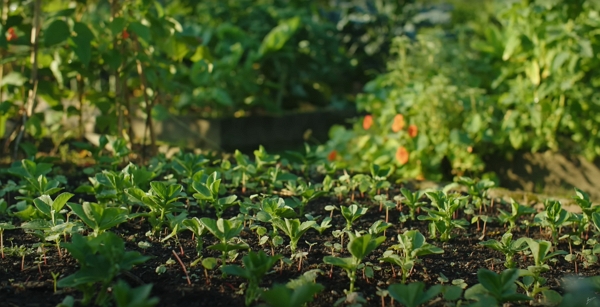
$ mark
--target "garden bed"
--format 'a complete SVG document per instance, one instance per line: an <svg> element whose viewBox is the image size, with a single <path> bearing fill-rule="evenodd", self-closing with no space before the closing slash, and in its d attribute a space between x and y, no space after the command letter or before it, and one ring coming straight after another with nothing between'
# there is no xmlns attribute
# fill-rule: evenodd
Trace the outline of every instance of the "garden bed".
<svg viewBox="0 0 600 307"><path fill-rule="evenodd" d="M368 211L352 223L350 232L362 231L365 237L375 222L388 220L390 226L383 232L374 231L373 237L385 235L385 240L361 261L365 266L358 269L355 289L364 299L363 306L391 306L391 299L386 291L391 285L403 283L401 267L380 260L386 250L399 243L399 235L415 229L427 238L427 242L444 251L419 257L405 283L423 282L429 287L442 284L468 289L478 283L478 270L485 268L499 273L504 270L504 254L479 244L486 240L494 239L500 241L507 230L506 220L499 219L498 208L511 213L511 204L496 196L488 197L487 188L479 190L482 198L460 186L438 195L464 197L450 220L465 219L464 229L456 229L448 233L448 240L442 241L441 232L431 237L429 221L420 219L429 215L424 208L435 209L429 196L421 195L422 209L417 210L417 219L411 221L406 198L393 198L402 195L400 188L416 191L414 183L406 182L393 183L387 188L374 188L388 178L365 174L362 178L374 185L365 188L364 193L357 191L345 194L334 188L345 185L343 171L330 172L331 190L309 201L303 210L308 216L300 214L303 191L312 187L314 192L322 192L324 174L315 171L318 167L306 169L292 163L288 164L289 176L265 186L264 174L277 165L264 166L243 184L237 182L233 168L208 166L213 164L203 162L207 174L217 169L223 177L223 188L217 198L235 195L242 203L222 211L222 217L245 225L229 244L244 244L253 252L263 251L268 255L281 255L287 262L277 261L259 283L264 290L314 273L315 282L324 286L308 306L333 306L335 302L346 297L345 290L349 289L349 277L343 269L324 262L325 257L350 257L348 246L349 234L343 235L343 245L339 236L348 225L339 208L350 208L354 204ZM153 215L139 216L149 209L133 199L134 192L112 191L103 184L76 189L86 184L85 175L75 174L63 187L74 195L63 209L67 212L74 202L94 201L108 207L119 207L119 200L129 199L130 215L122 223L107 230L122 238L127 251L138 251L141 256L150 256L148 260L118 274L116 278L123 280L133 288L152 283L151 296L160 299L158 306L244 306L246 279L230 274L224 277L219 269L221 253L208 247L220 242L209 232L202 233L200 256L215 262L216 268L205 270L197 252L198 237L180 221L177 236L166 239L178 223L170 220L155 228L149 221ZM54 288L55 282L77 272L81 265L62 245L60 256L52 240L40 247L40 233L33 235L34 230L8 229L4 231L4 258L0 259L2 274L0 281L0 296L5 306L56 306L69 294L77 300L82 298L81 292L71 287ZM575 260L567 261L564 255L557 255L544 262L549 267L541 274L547 281L544 286L563 295L567 276L598 276L600 272L592 257L584 261L581 245L562 238L554 249L571 252ZM276 246L269 245L274 236L268 234L274 226L261 215L266 201L280 198L288 200L285 205L296 204L286 210L290 222L296 218L299 222L316 221L316 226L321 225L324 218L331 216L330 227L320 233L312 227L299 239L296 254L291 254L289 237L279 230L283 243ZM166 164L152 181L172 175L170 185L181 184L186 194L179 194L182 212L173 213L171 218L185 213L188 220L209 218L217 221L217 212L208 202L204 212L198 204L203 201L187 187L207 179L191 179L175 164ZM534 219L535 213L527 213L514 220L513 238L528 237L534 240L552 240L546 224ZM32 228L15 216L15 197L21 194L15 189L9 189L6 177L3 182L8 209L1 217L0 222L9 222L18 227ZM531 254L527 254L527 244L514 257L515 267L523 270L535 265ZM457 300L434 296L428 304L438 306L457 304ZM564 220L559 235L576 234L577 224L566 225ZM550 292L536 294L536 305L553 298ZM238 256L226 264L240 265L248 250L240 250ZM179 161L201 161L204 157L178 155ZM578 235L593 237L595 228L590 220L589 230ZM80 223L82 235L93 236L91 229ZM481 211L469 212L476 200L482 202ZM154 193L148 185L149 180L138 186L145 192ZM267 239L261 238L260 227L267 231ZM77 214L70 212L70 221L78 221ZM463 304L476 302L460 296ZM118 176L128 170L107 172ZM380 202L385 203L389 210L380 210ZM593 242L589 241L588 251L595 250ZM313 185L301 185L303 177ZM19 176L10 176L11 181L19 182ZM534 203L522 203L521 210ZM525 300L513 305L529 305ZM388 195L386 201L375 195ZM55 171L46 175L53 179ZM349 301L341 305L349 306L353 302ZM70 241L75 233L66 236ZM565 213L569 218L577 214ZM294 196L299 202L290 202ZM182 268L186 268L189 281Z"/></svg>

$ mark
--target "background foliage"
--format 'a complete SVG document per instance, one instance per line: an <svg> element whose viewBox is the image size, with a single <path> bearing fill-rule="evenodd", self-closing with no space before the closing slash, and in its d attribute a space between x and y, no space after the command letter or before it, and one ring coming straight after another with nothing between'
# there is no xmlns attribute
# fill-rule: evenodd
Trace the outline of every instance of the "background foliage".
<svg viewBox="0 0 600 307"><path fill-rule="evenodd" d="M454 1L453 21L435 30L421 31L414 40L404 35L395 38L387 73L381 75L366 85L365 92L357 100L358 109L369 113L375 123L367 130L360 119L350 131L339 126L331 130L331 141L325 147L326 153L335 149L340 163L359 170L366 170L370 161L397 165L399 174L408 177L423 176L439 180L444 159L448 160L454 174L481 173L484 169L483 157L495 154L510 154L520 150L551 150L582 154L592 161L600 152L598 141L598 81L593 72L598 68L598 4L593 1L564 1L525 0L521 1L494 1L480 2L477 10L465 2ZM417 126L419 133L415 138L407 137L407 129L397 132L392 131L393 117L401 113L407 122ZM408 162L394 158L400 147L406 148L410 156Z"/></svg>
<svg viewBox="0 0 600 307"><path fill-rule="evenodd" d="M171 114L192 114L199 117L240 116L259 114L279 114L285 111L324 108L352 108L355 97L369 78L384 70L387 51L392 37L406 32L412 35L416 29L409 19L426 5L412 1L371 0L325 1L273 0L208 1L94 0L63 1L59 0L2 0L2 17L0 21L0 47L2 54L0 113L0 136L8 134L7 142L27 138L34 141L51 135L56 145L69 137L81 137L87 118L96 118L95 132L135 139L131 127L132 116L146 117L150 140L154 142L151 122L164 119ZM4 122L10 119L20 124L12 131L4 131Z"/></svg>

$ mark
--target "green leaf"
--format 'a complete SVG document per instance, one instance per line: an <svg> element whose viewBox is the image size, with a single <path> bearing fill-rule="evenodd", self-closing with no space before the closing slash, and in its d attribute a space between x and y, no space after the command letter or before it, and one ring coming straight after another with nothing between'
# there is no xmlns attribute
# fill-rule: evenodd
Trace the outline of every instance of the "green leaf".
<svg viewBox="0 0 600 307"><path fill-rule="evenodd" d="M321 284L311 283L306 283L294 289L291 289L283 285L275 285L270 289L262 293L261 297L270 307L300 307L305 306L305 304L312 301L315 294L321 292L324 288Z"/></svg>
<svg viewBox="0 0 600 307"><path fill-rule="evenodd" d="M230 275L239 276L244 278L247 279L251 278L250 272L237 265L227 265L222 267L221 268L221 269L225 274Z"/></svg>
<svg viewBox="0 0 600 307"><path fill-rule="evenodd" d="M344 258L337 257L331 256L325 256L322 261L326 264L333 265L341 268L347 270L354 270L359 265L354 263L353 259L348 257Z"/></svg>
<svg viewBox="0 0 600 307"><path fill-rule="evenodd" d="M509 60L510 58L513 54L515 50L519 47L521 43L520 34L518 33L512 33L508 39L503 53L502 58L505 61Z"/></svg>
<svg viewBox="0 0 600 307"><path fill-rule="evenodd" d="M399 302L407 307L416 307L429 301L441 293L442 289L442 285L435 285L430 288L426 291L424 291L426 285L422 282L414 282L416 283L404 284L396 284L390 285L388 289L390 296Z"/></svg>
<svg viewBox="0 0 600 307"><path fill-rule="evenodd" d="M94 230L94 234L97 236L102 232L126 221L128 217L127 214L127 209L114 207L106 207L100 204L86 202L82 205L74 203L68 204L71 209L86 225Z"/></svg>
<svg viewBox="0 0 600 307"><path fill-rule="evenodd" d="M74 25L74 31L77 35L71 38L73 44L73 48L74 52L84 66L87 66L91 60L91 43L94 38L93 34L86 24L77 21Z"/></svg>
<svg viewBox="0 0 600 307"><path fill-rule="evenodd" d="M236 195L231 195L226 197L220 198L219 198L217 202L220 206L233 204L236 201L237 197Z"/></svg>
<svg viewBox="0 0 600 307"><path fill-rule="evenodd" d="M197 193L193 194L193 197L200 200L213 200L214 198L212 192L205 184L200 182L195 181L192 183L192 187Z"/></svg>
<svg viewBox="0 0 600 307"><path fill-rule="evenodd" d="M452 301L460 299L463 293L463 289L457 286L451 285L447 285L449 286L444 286L443 292L443 296L446 301Z"/></svg>
<svg viewBox="0 0 600 307"><path fill-rule="evenodd" d="M44 39L44 43L46 47L49 47L63 42L67 40L71 35L69 27L67 23L61 19L56 19L43 31Z"/></svg>
<svg viewBox="0 0 600 307"><path fill-rule="evenodd" d="M350 241L348 245L348 249L353 256L358 260L362 260L367 255L377 248L385 240L385 236L381 236L376 238L372 238L371 234L366 234L362 236L357 237Z"/></svg>
<svg viewBox="0 0 600 307"><path fill-rule="evenodd" d="M122 17L117 17L113 19L113 21L109 24L109 28L111 32L114 36L116 36L122 33L126 26L126 20Z"/></svg>
<svg viewBox="0 0 600 307"><path fill-rule="evenodd" d="M151 38L151 34L150 30L151 29L139 22L133 22L129 24L129 29L138 36L138 38L145 42L145 43L149 43Z"/></svg>
<svg viewBox="0 0 600 307"><path fill-rule="evenodd" d="M2 83L1 81L0 86L9 85L18 86L22 86L27 80L26 76L25 78L21 73L15 71L11 71L2 78Z"/></svg>
<svg viewBox="0 0 600 307"><path fill-rule="evenodd" d="M270 31L264 38L259 50L259 54L263 55L280 50L285 44L293 35L297 30L300 24L301 18L296 16L292 18L284 20L277 26Z"/></svg>
<svg viewBox="0 0 600 307"><path fill-rule="evenodd" d="M57 196L55 199L52 203L52 209L57 212L59 212L64 206L70 198L74 196L75 195L67 192L64 192Z"/></svg>
<svg viewBox="0 0 600 307"><path fill-rule="evenodd" d="M120 279L113 287L113 297L115 301L117 307L151 307L157 305L159 301L159 299L155 297L151 298L150 297L153 284L146 284L135 288L131 288L127 283Z"/></svg>

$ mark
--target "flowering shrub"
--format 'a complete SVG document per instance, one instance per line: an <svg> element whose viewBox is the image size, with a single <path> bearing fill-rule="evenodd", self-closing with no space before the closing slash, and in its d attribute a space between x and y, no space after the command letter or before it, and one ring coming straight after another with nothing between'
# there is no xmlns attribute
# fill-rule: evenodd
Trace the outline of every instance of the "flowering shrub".
<svg viewBox="0 0 600 307"><path fill-rule="evenodd" d="M516 150L542 151L549 150L580 154L592 160L600 156L600 110L597 71L600 67L595 51L600 50L600 41L594 34L599 24L596 17L600 14L600 6L589 0L576 1L566 9L562 1L496 1L479 2L482 9L473 10L474 1L461 7L457 1L453 20L461 22L445 31L437 30L421 33L413 40L405 36L394 39L387 73L369 82L357 100L357 109L369 114L367 130L357 125L349 130L339 127L331 128L327 150L337 149L339 162L352 169L367 171L370 163L395 164L398 175L411 178L422 175L428 179L440 179L442 161L447 159L454 175L480 175L484 168L481 156L503 154L510 157Z"/></svg>
<svg viewBox="0 0 600 307"><path fill-rule="evenodd" d="M455 79L464 78L449 67L440 67L436 62L449 56L445 41L435 32L426 36L419 36L413 44L405 36L394 39L392 53L396 57L389 65L389 73L380 76L366 85L364 94L359 96L357 104L358 109L369 113L350 130L340 126L333 127L330 132L330 141L325 146L327 152L336 151L337 161L345 167L358 171L366 171L371 163L382 165L394 165L398 176L405 178L424 178L436 180L441 179L441 163L444 158L448 159L455 173L460 175L467 170L483 171L483 164L477 155L468 150L485 136L480 130L486 123L479 90L464 83L456 85ZM451 64L455 66L463 65L461 58L457 55Z"/></svg>

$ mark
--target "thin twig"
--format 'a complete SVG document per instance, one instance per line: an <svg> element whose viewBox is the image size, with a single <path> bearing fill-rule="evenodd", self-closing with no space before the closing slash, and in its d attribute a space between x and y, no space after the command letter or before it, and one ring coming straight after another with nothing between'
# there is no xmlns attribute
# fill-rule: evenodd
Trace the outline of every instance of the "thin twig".
<svg viewBox="0 0 600 307"><path fill-rule="evenodd" d="M2 12L1 19L2 24L6 24L6 21L8 17L9 5L9 0L3 0ZM4 64L0 64L0 84L2 84L2 82L4 74ZM4 101L4 92L1 86L0 87L0 102ZM3 49L0 52L2 58L6 58L6 51L7 50Z"/></svg>
<svg viewBox="0 0 600 307"><path fill-rule="evenodd" d="M180 258L174 250L172 250L173 255L174 255L181 266L185 274L187 279L188 285L191 285L191 281L188 274L187 269L186 270L185 266Z"/></svg>
<svg viewBox="0 0 600 307"><path fill-rule="evenodd" d="M154 150L156 140L153 127L152 116L152 109L155 101L151 101L147 92L148 84L142 63L138 58L136 61L137 71L140 78L140 82L142 94L144 98L146 105L146 125L145 130L149 130L150 139L152 150ZM136 35L132 35L134 48L134 50L138 55L141 51L140 44L138 39ZM158 92L155 91L156 98L158 98ZM145 157L145 153L142 149L143 158ZM145 149L145 141L143 145ZM144 139L146 134L144 133Z"/></svg>

